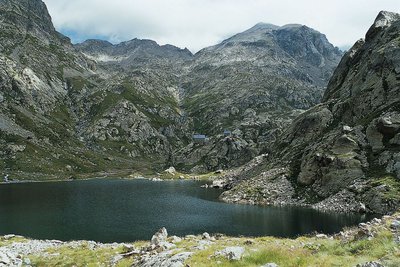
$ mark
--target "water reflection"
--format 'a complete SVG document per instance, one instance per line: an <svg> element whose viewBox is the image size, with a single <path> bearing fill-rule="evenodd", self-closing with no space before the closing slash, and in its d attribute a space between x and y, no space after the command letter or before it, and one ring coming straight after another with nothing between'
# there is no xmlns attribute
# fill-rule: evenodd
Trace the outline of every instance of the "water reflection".
<svg viewBox="0 0 400 267"><path fill-rule="evenodd" d="M227 204L216 201L221 191L214 189L200 189L201 182L192 181L156 182L144 180L92 180L60 183L15 184L0 185L0 234L15 233L35 238L68 240L87 239L105 242L118 242L148 239L159 228L165 226L172 235L198 234L204 232L251 236L271 235L282 237L291 237L316 231L327 233L338 232L342 227L356 224L369 218L360 215L327 213L302 208L274 207L265 207Z"/></svg>

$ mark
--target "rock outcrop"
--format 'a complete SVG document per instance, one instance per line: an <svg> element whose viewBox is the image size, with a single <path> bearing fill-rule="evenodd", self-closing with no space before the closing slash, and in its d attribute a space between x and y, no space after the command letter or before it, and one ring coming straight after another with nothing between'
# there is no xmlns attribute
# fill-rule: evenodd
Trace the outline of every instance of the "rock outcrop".
<svg viewBox="0 0 400 267"><path fill-rule="evenodd" d="M251 198L251 202L260 203L275 203L283 197L287 201L278 201L284 204L310 204L317 208L347 211L364 211L378 213L385 213L395 210L400 205L399 193L400 183L398 160L400 149L397 141L400 130L400 71L400 15L393 13L381 12L363 40L358 41L344 56L330 81L322 103L299 116L274 145L268 159L261 163L251 177L235 175L237 184L231 191L224 194L223 199L230 201L234 200L246 202L244 197L236 198L242 192L251 188L259 188ZM265 190L280 180L284 181L291 190L274 194ZM264 174L283 167L288 169L276 176L265 176Z"/></svg>

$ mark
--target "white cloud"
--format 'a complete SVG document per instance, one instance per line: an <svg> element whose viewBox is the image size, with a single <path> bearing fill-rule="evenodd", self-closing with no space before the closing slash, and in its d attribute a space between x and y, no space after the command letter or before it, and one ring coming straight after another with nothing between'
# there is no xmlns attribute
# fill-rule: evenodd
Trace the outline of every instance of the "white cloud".
<svg viewBox="0 0 400 267"><path fill-rule="evenodd" d="M305 24L325 34L332 43L338 46L348 46L364 36L367 30L380 10L400 12L400 0L338 0L334 1L310 0L165 0L44 0L48 7L54 23L58 30L64 32L74 32L73 38L81 40L88 37L101 36L113 42L118 42L136 38L145 38L152 39L161 44L169 43L181 47L187 47L193 51L215 44L229 36L247 29L259 22L266 22L278 25L293 23Z"/></svg>

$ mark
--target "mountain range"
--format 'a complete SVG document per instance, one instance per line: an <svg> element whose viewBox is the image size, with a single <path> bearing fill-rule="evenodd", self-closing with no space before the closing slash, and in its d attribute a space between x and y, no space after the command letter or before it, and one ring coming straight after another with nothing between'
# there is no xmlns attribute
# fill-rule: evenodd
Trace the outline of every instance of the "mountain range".
<svg viewBox="0 0 400 267"><path fill-rule="evenodd" d="M54 179L90 176L102 173L156 173L172 165L184 172L200 173L240 166L261 153L267 153L282 131L297 116L320 102L329 79L342 56L342 52L329 43L324 35L304 25L287 25L282 27L261 23L214 46L206 48L193 55L189 50L169 45L160 46L155 41L135 39L117 44L99 40L90 40L75 45L66 37L56 31L46 7L41 0L28 1L2 0L0 4L0 74L0 167L6 175L16 179ZM194 133L207 135L208 141L200 145L192 139ZM225 129L232 133L224 137Z"/></svg>

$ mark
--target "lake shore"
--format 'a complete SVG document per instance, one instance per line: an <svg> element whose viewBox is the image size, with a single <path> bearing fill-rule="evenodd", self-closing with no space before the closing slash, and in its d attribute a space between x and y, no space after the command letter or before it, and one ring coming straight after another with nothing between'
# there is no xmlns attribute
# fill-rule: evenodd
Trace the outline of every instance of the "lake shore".
<svg viewBox="0 0 400 267"><path fill-rule="evenodd" d="M143 179L163 181L164 180L193 180L212 181L216 179L222 175L222 171L221 173L212 172L203 174L190 174L178 172L176 170L170 171L168 169L160 173L156 172L150 173L143 173L130 170L120 170L104 172L89 173L67 176L47 175L40 173L32 174L34 173L26 173L12 174L6 183L3 176L0 180L0 184L32 183L45 182L64 182L80 180L103 179L114 178L131 180L132 179Z"/></svg>
<svg viewBox="0 0 400 267"><path fill-rule="evenodd" d="M0 265L31 266L88 266L180 266L271 266L358 266L362 267L379 266L399 266L400 262L400 212L389 216L385 216L381 219L375 219L366 223L360 223L357 227L346 228L334 235L316 234L289 239L269 237L250 238L246 237L230 237L222 235L210 235L206 233L197 236L189 235L182 237L168 236L166 229L162 229L153 236L150 241L140 241L132 243L119 243L105 244L92 241L75 241L65 242L54 240L35 240L13 235L0 237Z"/></svg>

